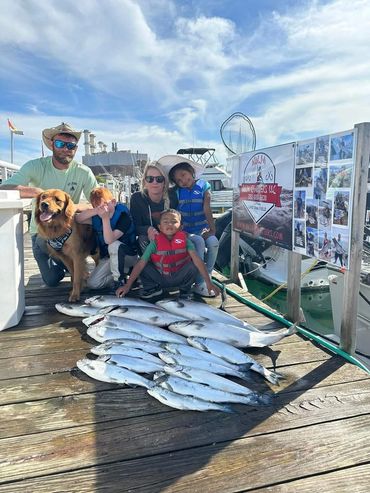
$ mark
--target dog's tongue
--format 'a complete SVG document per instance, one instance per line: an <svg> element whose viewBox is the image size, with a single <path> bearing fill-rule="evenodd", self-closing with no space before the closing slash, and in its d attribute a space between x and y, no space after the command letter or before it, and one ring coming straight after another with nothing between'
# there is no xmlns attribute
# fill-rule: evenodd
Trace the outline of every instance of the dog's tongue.
<svg viewBox="0 0 370 493"><path fill-rule="evenodd" d="M52 213L46 212L42 212L44 213L41 213L39 217L42 222L44 222L50 220L52 217Z"/></svg>

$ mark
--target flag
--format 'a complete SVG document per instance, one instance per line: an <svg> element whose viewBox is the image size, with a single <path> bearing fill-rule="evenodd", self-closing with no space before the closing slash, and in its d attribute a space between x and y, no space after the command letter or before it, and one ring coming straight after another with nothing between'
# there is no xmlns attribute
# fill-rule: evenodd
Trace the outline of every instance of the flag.
<svg viewBox="0 0 370 493"><path fill-rule="evenodd" d="M23 135L23 131L17 129L13 123L8 119L7 122L8 120L8 126L11 132L18 135Z"/></svg>

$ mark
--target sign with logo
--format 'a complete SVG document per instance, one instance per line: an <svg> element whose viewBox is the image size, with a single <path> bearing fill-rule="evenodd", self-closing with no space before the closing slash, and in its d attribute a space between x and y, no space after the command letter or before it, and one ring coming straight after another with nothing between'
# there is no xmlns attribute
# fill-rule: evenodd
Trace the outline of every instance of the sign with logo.
<svg viewBox="0 0 370 493"><path fill-rule="evenodd" d="M283 145L246 153L240 155L237 185L238 191L234 198L234 204L233 225L234 229L248 233L261 239L268 239L273 243L287 249L292 249L293 180L294 176L294 143Z"/></svg>

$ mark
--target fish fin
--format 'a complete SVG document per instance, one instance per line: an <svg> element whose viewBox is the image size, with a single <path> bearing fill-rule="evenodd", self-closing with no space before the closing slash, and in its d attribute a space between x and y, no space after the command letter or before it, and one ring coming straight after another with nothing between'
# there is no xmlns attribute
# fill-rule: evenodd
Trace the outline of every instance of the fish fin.
<svg viewBox="0 0 370 493"><path fill-rule="evenodd" d="M263 393L265 394L260 394L258 397L258 402L259 404L268 405L272 405L275 395L271 393Z"/></svg>
<svg viewBox="0 0 370 493"><path fill-rule="evenodd" d="M158 385L164 382L168 379L168 375L166 374L164 374L160 372L161 374L156 377L155 378L155 384Z"/></svg>
<svg viewBox="0 0 370 493"><path fill-rule="evenodd" d="M121 307L118 305L110 305L108 306L103 308L98 312L101 313L107 314L113 311L118 308L122 308L123 309L125 307Z"/></svg>
<svg viewBox="0 0 370 493"><path fill-rule="evenodd" d="M226 311L225 307L227 300L226 287L223 283L221 289L221 304L219 308L220 310L225 311Z"/></svg>

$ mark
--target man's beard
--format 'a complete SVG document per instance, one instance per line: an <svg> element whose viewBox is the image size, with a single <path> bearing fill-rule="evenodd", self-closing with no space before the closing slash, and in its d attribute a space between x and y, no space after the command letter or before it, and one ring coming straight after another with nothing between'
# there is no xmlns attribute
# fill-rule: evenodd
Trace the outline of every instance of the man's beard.
<svg viewBox="0 0 370 493"><path fill-rule="evenodd" d="M73 158L72 156L64 156L56 155L54 152L53 158L59 163L63 165L68 165L72 162Z"/></svg>

